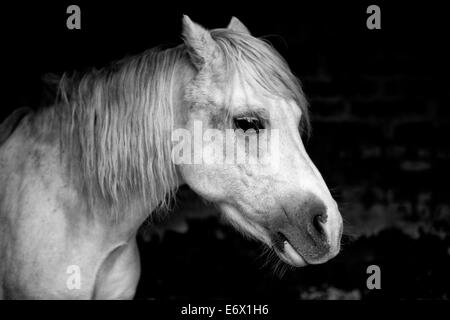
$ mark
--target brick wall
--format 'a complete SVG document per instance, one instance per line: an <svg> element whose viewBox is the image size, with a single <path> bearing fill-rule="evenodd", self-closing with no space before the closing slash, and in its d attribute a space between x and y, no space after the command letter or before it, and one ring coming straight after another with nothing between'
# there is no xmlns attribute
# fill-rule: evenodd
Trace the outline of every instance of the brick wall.
<svg viewBox="0 0 450 320"><path fill-rule="evenodd" d="M348 59L340 59L322 52L317 66L308 70L302 78L305 91L310 100L313 123L313 135L308 144L309 153L325 177L341 205L342 211L352 231L371 234L390 226L396 226L416 237L420 228L444 237L450 226L450 188L447 182L449 178L450 145L448 141L450 135L449 96L444 87L444 79L439 70L427 65L427 60L434 58L430 55L404 51L394 46L393 50L381 52L366 50L363 56L353 62Z"/></svg>

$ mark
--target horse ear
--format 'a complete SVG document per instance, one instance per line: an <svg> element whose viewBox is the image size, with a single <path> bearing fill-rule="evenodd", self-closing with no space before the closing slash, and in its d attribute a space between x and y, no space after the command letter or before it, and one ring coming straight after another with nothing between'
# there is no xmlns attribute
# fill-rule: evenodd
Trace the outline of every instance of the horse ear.
<svg viewBox="0 0 450 320"><path fill-rule="evenodd" d="M236 32L238 32L250 35L250 31L247 28L239 19L233 16L231 19L230 23L229 23L227 28Z"/></svg>
<svg viewBox="0 0 450 320"><path fill-rule="evenodd" d="M214 41L211 36L210 32L203 27L198 24L193 22L187 15L183 15L183 29L182 33L185 45L187 46L190 57L192 62L199 70L208 63L213 60L213 53L216 45Z"/></svg>

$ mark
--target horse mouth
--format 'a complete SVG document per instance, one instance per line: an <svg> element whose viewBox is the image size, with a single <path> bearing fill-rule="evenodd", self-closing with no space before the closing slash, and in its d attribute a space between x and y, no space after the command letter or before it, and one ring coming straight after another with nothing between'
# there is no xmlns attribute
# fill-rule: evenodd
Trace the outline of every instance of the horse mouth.
<svg viewBox="0 0 450 320"><path fill-rule="evenodd" d="M296 251L287 238L283 233L277 232L273 237L273 246L274 250L280 259L284 262L288 264L296 267L300 267L308 265L308 263L301 255L301 254Z"/></svg>

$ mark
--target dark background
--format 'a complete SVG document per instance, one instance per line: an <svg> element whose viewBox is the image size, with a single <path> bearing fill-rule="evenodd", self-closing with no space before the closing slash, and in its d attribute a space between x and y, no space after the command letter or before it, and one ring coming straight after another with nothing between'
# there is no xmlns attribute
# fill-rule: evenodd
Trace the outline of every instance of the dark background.
<svg viewBox="0 0 450 320"><path fill-rule="evenodd" d="M448 11L436 2L386 2L346 1L341 3L304 1L290 6L277 2L268 7L261 4L248 7L221 2L201 5L126 1L110 2L67 1L1 4L2 90L1 119L18 107L26 105L35 108L51 101L52 91L41 81L45 74L88 70L105 66L112 61L161 44L176 45L181 42L181 18L183 13L208 28L225 27L233 14L243 21L255 36L265 36L287 60L295 74L302 80L305 92L311 104L313 135L305 144L311 157L323 175L340 205L346 223L343 252L328 264L273 272L273 262L266 265L260 244L248 241L218 220L217 213L184 187L179 194L180 207L171 215L174 220L162 222L158 229L143 228L139 240L143 270L136 298L229 298L233 297L311 299L449 299L450 295L450 173L450 147L448 141L450 132L449 57ZM369 291L366 286L366 268L372 264L380 265L382 289ZM81 30L68 30L66 9L71 3L81 6ZM368 30L366 9L372 3L381 7L381 30Z"/></svg>

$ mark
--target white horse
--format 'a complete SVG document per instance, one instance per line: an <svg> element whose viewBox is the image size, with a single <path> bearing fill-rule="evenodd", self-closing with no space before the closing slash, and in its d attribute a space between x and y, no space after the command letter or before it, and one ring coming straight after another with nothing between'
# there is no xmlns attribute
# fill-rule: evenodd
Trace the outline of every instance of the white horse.
<svg viewBox="0 0 450 320"><path fill-rule="evenodd" d="M93 71L77 79L62 78L59 87L59 98L54 105L35 112L16 111L0 127L0 297L22 299L100 299L133 298L140 274L140 261L135 238L139 227L149 216L167 208L178 186L186 184L203 198L216 204L224 215L236 228L270 246L284 262L294 266L322 263L339 253L342 221L338 208L320 174L308 156L302 143L301 132L309 127L307 105L298 80L294 77L285 61L268 43L252 36L240 21L234 17L227 28L208 31L185 16L183 20L183 45L164 50L152 49L136 56L127 58L99 71ZM173 132L179 128L194 133L196 123L201 123L203 129L235 130L234 145L250 157L255 156L245 150L247 138L258 136L262 130L279 130L278 153L261 148L257 157L270 161L251 163L175 163ZM205 151L221 146L218 139L202 143ZM213 160L220 155L206 152Z"/></svg>

